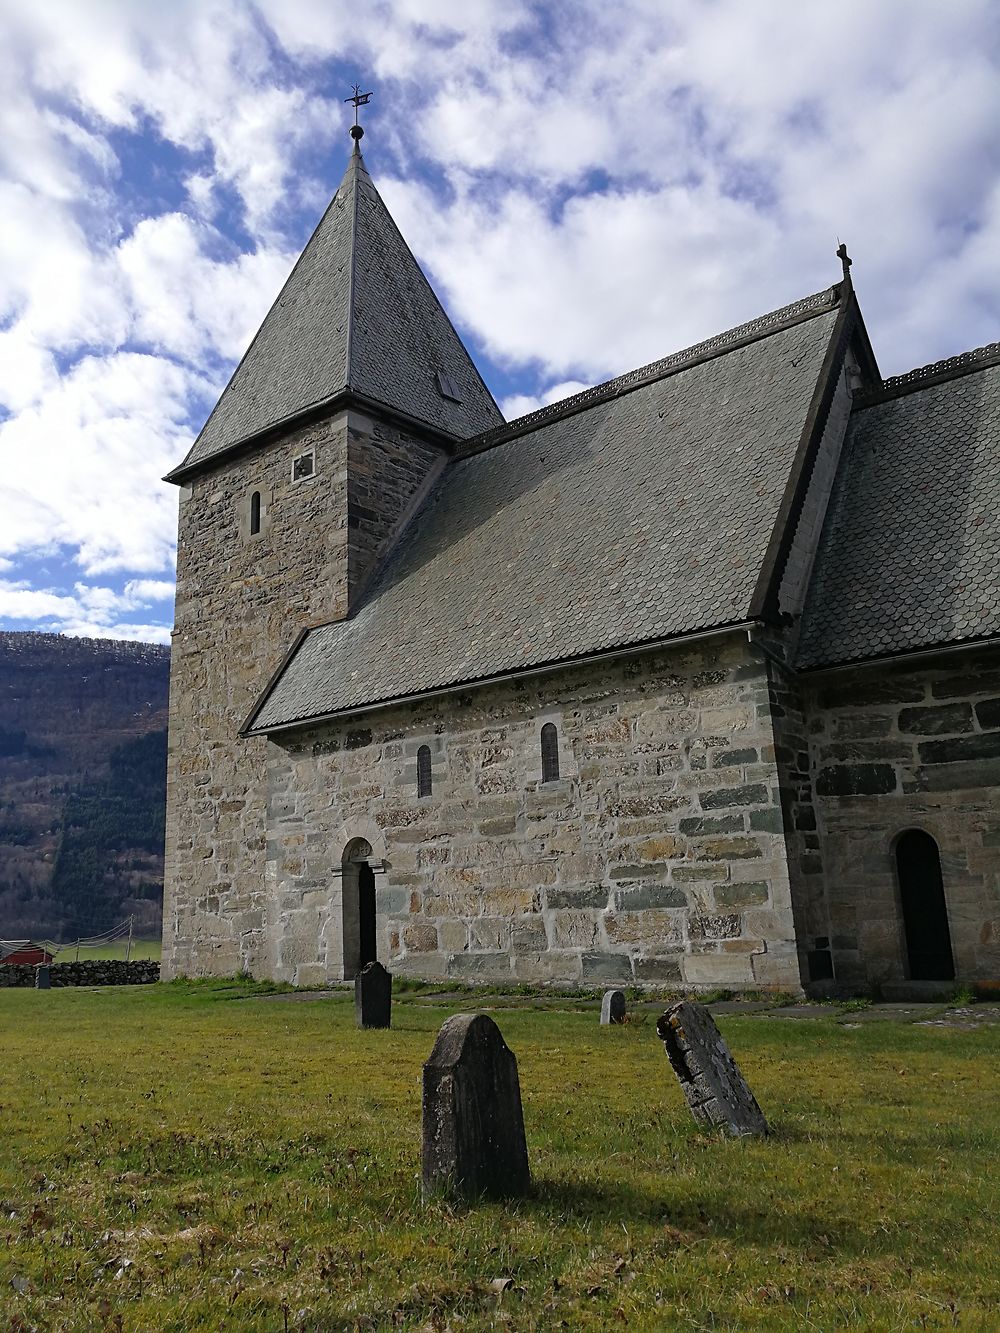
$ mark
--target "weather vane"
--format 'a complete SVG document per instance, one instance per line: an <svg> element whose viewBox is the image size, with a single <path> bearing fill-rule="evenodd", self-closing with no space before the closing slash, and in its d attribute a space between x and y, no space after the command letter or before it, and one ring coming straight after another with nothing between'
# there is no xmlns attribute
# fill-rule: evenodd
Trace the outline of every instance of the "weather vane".
<svg viewBox="0 0 1000 1333"><path fill-rule="evenodd" d="M355 121L350 130L351 137L355 140L355 151L360 152L360 141L364 134L363 127L359 124L358 115L360 106L369 104L373 92L361 92L360 85L354 84L352 96L344 99L345 103L353 103L355 110Z"/></svg>

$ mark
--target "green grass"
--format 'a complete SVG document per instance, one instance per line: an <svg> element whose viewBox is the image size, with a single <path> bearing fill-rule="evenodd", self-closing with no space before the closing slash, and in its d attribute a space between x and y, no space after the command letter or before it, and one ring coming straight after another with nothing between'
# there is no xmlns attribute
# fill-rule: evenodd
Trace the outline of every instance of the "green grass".
<svg viewBox="0 0 1000 1333"><path fill-rule="evenodd" d="M535 1193L519 1203L461 1208L420 1204L420 1073L446 1009L400 1002L390 1032L357 1032L350 999L246 1000L247 985L233 981L125 989L0 992L4 1061L0 1095L0 1329L139 1331L389 1329L875 1329L1000 1327L996 1167L1000 1143L1000 1043L998 1029L954 1030L869 1022L848 1029L830 1020L728 1019L720 1022L775 1131L768 1141L734 1142L701 1133L691 1120L649 1018L619 1029L599 1028L595 1015L507 1009L497 1018L519 1064Z"/></svg>
<svg viewBox="0 0 1000 1333"><path fill-rule="evenodd" d="M123 939L99 946L83 946L78 951L75 945L68 946L57 953L54 962L61 963L76 961L78 955L80 961L99 960L124 960L126 956L127 941ZM133 961L149 959L159 960L161 956L161 939L147 940L133 939L129 956Z"/></svg>

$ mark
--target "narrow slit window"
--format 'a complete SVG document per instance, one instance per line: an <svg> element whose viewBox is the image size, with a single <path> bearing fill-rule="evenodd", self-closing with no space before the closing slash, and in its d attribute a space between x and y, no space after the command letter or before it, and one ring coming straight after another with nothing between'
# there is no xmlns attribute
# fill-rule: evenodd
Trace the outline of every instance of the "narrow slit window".
<svg viewBox="0 0 1000 1333"><path fill-rule="evenodd" d="M250 505L249 532L251 536L259 534L261 529L261 494L258 490L251 494Z"/></svg>
<svg viewBox="0 0 1000 1333"><path fill-rule="evenodd" d="M542 727L540 735L542 768L542 783L558 780L559 771L558 735L556 726L551 723L547 723Z"/></svg>
<svg viewBox="0 0 1000 1333"><path fill-rule="evenodd" d="M430 796L432 792L431 750L427 745L421 745L417 753L417 791L418 797Z"/></svg>

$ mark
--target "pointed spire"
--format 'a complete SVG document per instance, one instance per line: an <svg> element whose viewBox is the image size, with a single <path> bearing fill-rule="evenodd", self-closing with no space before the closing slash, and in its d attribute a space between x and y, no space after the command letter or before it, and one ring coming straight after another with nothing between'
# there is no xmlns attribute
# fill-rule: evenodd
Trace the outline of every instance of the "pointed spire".
<svg viewBox="0 0 1000 1333"><path fill-rule="evenodd" d="M354 149L333 199L183 464L170 475L172 479L261 433L280 426L309 410L352 400L382 407L394 415L461 441L504 422L501 413L429 283L396 226L365 167L356 134Z"/></svg>

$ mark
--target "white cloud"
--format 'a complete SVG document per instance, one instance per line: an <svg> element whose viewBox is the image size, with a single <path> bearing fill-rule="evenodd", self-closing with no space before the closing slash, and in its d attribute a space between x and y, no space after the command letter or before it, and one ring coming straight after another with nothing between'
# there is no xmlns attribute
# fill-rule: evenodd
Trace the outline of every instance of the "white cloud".
<svg viewBox="0 0 1000 1333"><path fill-rule="evenodd" d="M130 580L125 587L125 595L131 608L146 607L158 601L173 600L174 594L174 584L166 580L143 579L141 580Z"/></svg>
<svg viewBox="0 0 1000 1333"><path fill-rule="evenodd" d="M0 579L0 620L42 622L48 630L77 637L125 638L153 642L169 642L169 628L161 624L144 624L125 618L126 613L149 608L154 603L173 596L173 585L165 581L145 580L129 582L121 593L104 586L76 583L72 595L49 589L32 589L26 582Z"/></svg>
<svg viewBox="0 0 1000 1333"><path fill-rule="evenodd" d="M502 400L500 406L506 420L512 421L553 403L574 395L587 389L590 385L580 381L571 380L553 384L537 395L527 394L514 394Z"/></svg>
<svg viewBox="0 0 1000 1333"><path fill-rule="evenodd" d="M454 198L409 181L392 195L416 250L426 256L462 317L491 351L511 365L535 358L556 374L570 369L603 375L669 351L824 285L839 276L833 254L838 234L849 239L858 283L882 359L891 370L989 338L1000 313L996 276L983 273L982 257L998 240L990 198L1000 174L1000 93L994 8L985 0L967 0L948 8L850 0L836 7L792 6L777 0L750 6L731 0L671 7L634 0L613 10L589 3L550 40L471 68L456 62L442 73L433 101L418 114L416 130L449 172ZM909 317L921 287L947 268L949 280L933 324L915 331ZM608 181L599 193L566 199L566 191L595 170ZM970 329L964 287L978 290L980 314ZM483 168L503 173L499 185Z"/></svg>
<svg viewBox="0 0 1000 1333"><path fill-rule="evenodd" d="M207 390L195 374L164 359L132 353L118 353L109 357L84 357L43 400L0 425L0 451L5 459L6 513L0 533L0 551L6 554L62 546L76 550L79 565L90 574L120 569L156 574L172 564L176 516L175 490L157 481L183 454L189 435L184 421L193 397Z"/></svg>
<svg viewBox="0 0 1000 1333"><path fill-rule="evenodd" d="M293 262L287 227L297 234L335 185L348 145L341 79L375 88L365 144L373 176L452 312L513 385L504 410L517 415L835 281L837 234L850 243L857 287L886 374L997 337L1000 234L1000 94L994 0L913 6L912 0L843 0L838 6L646 0L542 6L518 0L372 0L175 0L171 3L0 0L5 37L0 54L0 439L6 486L0 573L22 552L60 551L87 577L77 591L8 587L8 594L60 598L63 632L89 633L119 616L122 634L150 630L127 616L170 585L176 494L157 479L179 459ZM125 581L119 593L88 581L115 572ZM149 181L129 175L137 157L149 166Z"/></svg>
<svg viewBox="0 0 1000 1333"><path fill-rule="evenodd" d="M172 356L196 363L201 356L220 356L234 362L242 354L294 262L294 255L265 248L221 260L210 257L221 239L216 229L176 212L142 220L118 249L117 261L125 281L132 318L132 336Z"/></svg>

